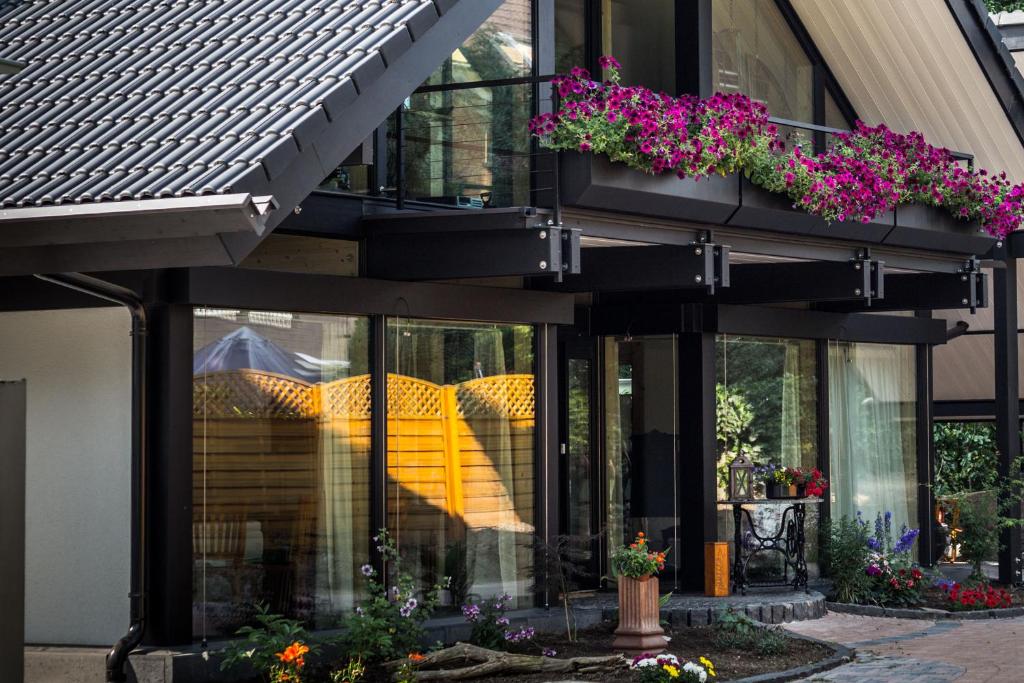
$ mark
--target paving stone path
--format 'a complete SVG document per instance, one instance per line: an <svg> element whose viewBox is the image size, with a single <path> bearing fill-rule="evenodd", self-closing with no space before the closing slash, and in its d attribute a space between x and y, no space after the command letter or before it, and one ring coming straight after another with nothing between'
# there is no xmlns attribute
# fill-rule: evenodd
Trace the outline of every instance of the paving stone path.
<svg viewBox="0 0 1024 683"><path fill-rule="evenodd" d="M997 683L1024 680L1024 648L1020 640L1024 633L1024 618L1001 620L927 622L830 613L824 619L788 624L784 627L794 632L847 645L857 649L858 655L853 663L804 680L817 682L862 683L884 681L888 683Z"/></svg>

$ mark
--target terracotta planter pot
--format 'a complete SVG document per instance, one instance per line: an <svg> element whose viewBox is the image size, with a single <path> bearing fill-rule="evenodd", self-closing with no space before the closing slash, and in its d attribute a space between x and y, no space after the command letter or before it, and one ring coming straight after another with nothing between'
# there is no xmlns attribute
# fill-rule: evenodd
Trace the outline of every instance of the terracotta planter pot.
<svg viewBox="0 0 1024 683"><path fill-rule="evenodd" d="M619 623L612 646L614 650L633 655L648 652L655 654L664 651L666 642L659 618L659 583L655 576L640 578L618 577Z"/></svg>

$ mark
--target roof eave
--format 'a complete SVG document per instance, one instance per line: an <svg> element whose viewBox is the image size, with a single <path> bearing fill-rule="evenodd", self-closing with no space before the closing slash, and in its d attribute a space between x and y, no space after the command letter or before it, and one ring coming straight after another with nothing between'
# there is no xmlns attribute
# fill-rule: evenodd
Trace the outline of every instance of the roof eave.
<svg viewBox="0 0 1024 683"><path fill-rule="evenodd" d="M25 275L39 272L74 271L93 272L116 269L174 268L195 265L199 260L205 265L236 265L244 256L229 247L230 238L236 236L258 241L266 231L267 216L276 204L271 197L257 197L244 193L101 203L14 208L0 210L0 276Z"/></svg>

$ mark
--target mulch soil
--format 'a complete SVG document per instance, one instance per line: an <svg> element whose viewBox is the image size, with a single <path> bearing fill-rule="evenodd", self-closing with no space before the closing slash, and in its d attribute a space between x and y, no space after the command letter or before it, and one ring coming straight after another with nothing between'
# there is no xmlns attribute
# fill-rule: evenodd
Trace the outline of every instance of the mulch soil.
<svg viewBox="0 0 1024 683"><path fill-rule="evenodd" d="M676 655L681 661L694 660L703 655L714 663L718 676L715 681L727 681L767 673L783 671L820 661L833 654L831 649L807 640L788 638L789 646L787 653L776 656L759 656L747 650L732 648L721 649L714 644L714 627L666 628L666 635L671 637L666 652ZM615 622L606 622L599 626L580 631L576 642L569 642L563 635L539 634L532 643L525 644L512 651L524 654L540 654L543 648L555 649L558 658L605 656L613 653L611 646ZM598 674L544 674L501 676L502 683L541 683L548 681L571 679L575 680L617 682L635 682L636 678L627 668L620 675ZM387 677L376 678L381 672L373 672L367 680L376 683L386 681Z"/></svg>

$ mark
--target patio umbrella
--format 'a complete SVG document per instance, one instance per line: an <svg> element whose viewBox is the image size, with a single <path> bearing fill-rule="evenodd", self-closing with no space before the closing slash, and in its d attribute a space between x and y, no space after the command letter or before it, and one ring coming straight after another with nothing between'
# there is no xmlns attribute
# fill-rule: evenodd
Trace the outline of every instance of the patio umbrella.
<svg viewBox="0 0 1024 683"><path fill-rule="evenodd" d="M302 368L296 355L287 351L248 327L244 326L206 345L194 353L193 362L193 375L208 373L244 369L256 370L276 373L296 378L318 377L319 373Z"/></svg>

